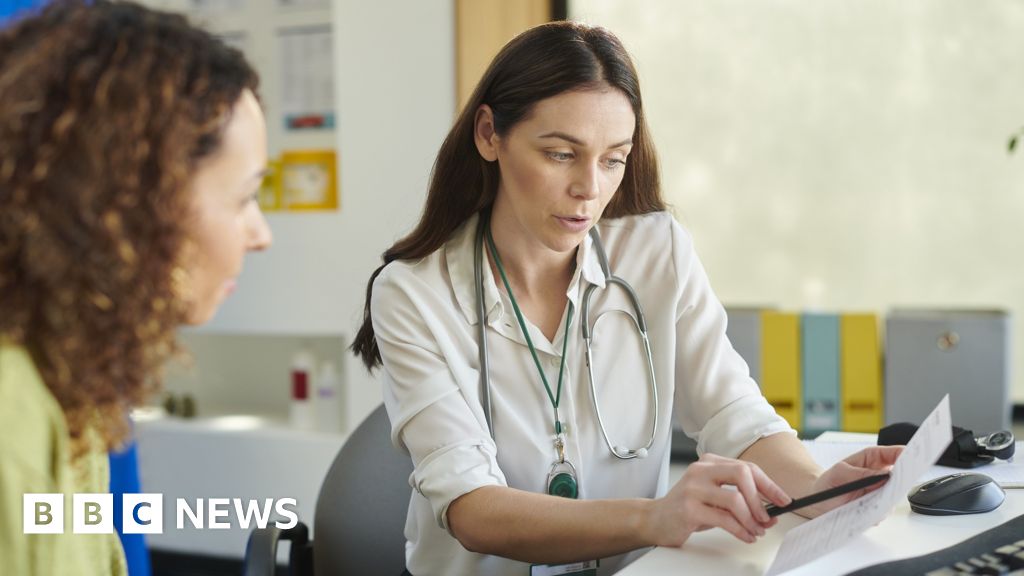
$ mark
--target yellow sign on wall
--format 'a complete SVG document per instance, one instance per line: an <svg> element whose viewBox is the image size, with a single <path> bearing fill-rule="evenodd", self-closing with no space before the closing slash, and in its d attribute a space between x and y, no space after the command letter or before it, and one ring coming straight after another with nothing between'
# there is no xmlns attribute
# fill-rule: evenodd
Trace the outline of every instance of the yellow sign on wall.
<svg viewBox="0 0 1024 576"><path fill-rule="evenodd" d="M336 153L332 150L298 150L283 152L279 161L268 162L268 174L264 181L260 194L260 206L267 211L326 211L337 210L339 206L337 183Z"/></svg>

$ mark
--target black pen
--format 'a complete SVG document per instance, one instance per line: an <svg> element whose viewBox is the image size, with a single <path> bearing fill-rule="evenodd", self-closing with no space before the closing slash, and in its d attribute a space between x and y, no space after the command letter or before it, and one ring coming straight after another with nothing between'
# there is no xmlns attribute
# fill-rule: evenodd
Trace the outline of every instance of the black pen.
<svg viewBox="0 0 1024 576"><path fill-rule="evenodd" d="M882 474L866 477L794 500L788 505L780 507L773 504L768 504L765 508L769 516L774 517L789 512L860 489L873 485L889 478L889 473Z"/></svg>

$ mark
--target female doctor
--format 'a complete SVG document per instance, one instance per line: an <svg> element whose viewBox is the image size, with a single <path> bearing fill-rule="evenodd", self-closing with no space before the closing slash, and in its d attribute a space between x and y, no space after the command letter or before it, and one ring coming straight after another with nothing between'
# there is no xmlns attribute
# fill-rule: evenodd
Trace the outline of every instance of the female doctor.
<svg viewBox="0 0 1024 576"><path fill-rule="evenodd" d="M564 574L551 566L601 559L598 574L612 574L649 546L681 546L694 531L718 527L749 543L776 523L764 511L763 500L784 506L793 498L869 475L894 464L899 447L870 448L823 472L766 400L726 336L726 314L713 292L688 234L664 209L654 148L645 121L636 71L619 40L605 29L563 21L539 26L513 39L495 58L444 142L437 157L422 218L415 230L388 250L368 286L364 323L353 348L370 369L383 365L384 396L395 443L410 453L415 467L407 528L407 570L415 576L466 574L503 575ZM675 486L668 486L670 429L673 412L702 455ZM830 500L804 512L813 516L860 495Z"/></svg>

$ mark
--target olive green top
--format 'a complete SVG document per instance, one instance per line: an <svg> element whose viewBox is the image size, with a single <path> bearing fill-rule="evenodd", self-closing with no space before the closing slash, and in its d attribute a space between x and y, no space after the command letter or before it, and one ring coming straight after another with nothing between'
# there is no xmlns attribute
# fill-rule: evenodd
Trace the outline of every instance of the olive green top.
<svg viewBox="0 0 1024 576"><path fill-rule="evenodd" d="M0 562L3 572L23 576L45 576L71 574L87 576L120 576L128 574L123 551L116 532L105 534L72 534L72 493L109 493L109 462L107 453L101 449L88 452L71 462L71 441L62 409L42 380L29 354L21 347L0 341ZM64 534L25 534L23 523L23 496L27 493L64 493ZM90 434L96 445L100 446L97 435Z"/></svg>

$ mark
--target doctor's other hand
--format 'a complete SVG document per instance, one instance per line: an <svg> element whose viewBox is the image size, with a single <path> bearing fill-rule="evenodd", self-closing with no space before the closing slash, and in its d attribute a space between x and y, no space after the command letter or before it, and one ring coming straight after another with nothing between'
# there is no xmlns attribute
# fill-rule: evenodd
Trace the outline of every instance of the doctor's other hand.
<svg viewBox="0 0 1024 576"><path fill-rule="evenodd" d="M837 463L823 473L812 485L809 493L815 493L866 477L889 472L905 446L893 445L891 446L878 446L866 448ZM885 482L879 482L866 488L833 498L795 512L810 519L858 498L885 485Z"/></svg>
<svg viewBox="0 0 1024 576"><path fill-rule="evenodd" d="M782 507L789 504L792 499L756 465L752 463L704 453L699 460L689 465L681 479L664 497L654 501L649 527L656 545L679 547L695 532L719 526L739 539L751 544L778 520L770 518L764 508L763 499Z"/></svg>

